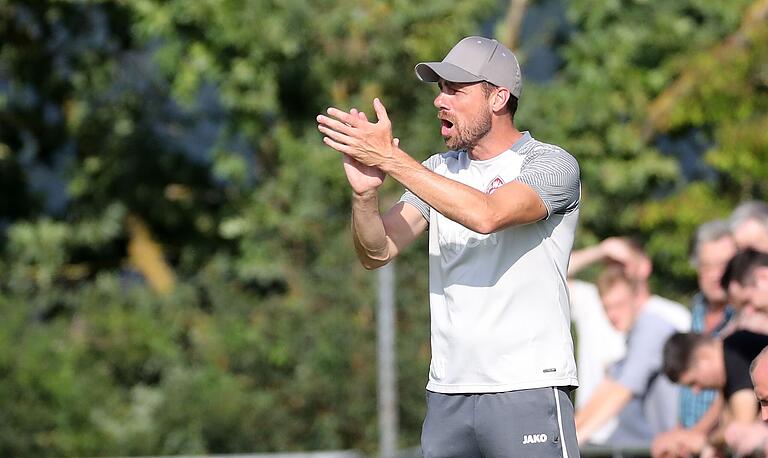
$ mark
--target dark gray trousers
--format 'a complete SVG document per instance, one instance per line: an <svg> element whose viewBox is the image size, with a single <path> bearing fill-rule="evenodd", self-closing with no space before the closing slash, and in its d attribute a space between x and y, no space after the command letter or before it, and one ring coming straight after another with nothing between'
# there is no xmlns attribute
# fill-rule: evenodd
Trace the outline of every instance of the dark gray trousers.
<svg viewBox="0 0 768 458"><path fill-rule="evenodd" d="M421 441L423 458L580 458L574 422L574 409L566 388L550 387L543 388L496 393L472 394L445 394L427 391L427 414L423 425Z"/></svg>

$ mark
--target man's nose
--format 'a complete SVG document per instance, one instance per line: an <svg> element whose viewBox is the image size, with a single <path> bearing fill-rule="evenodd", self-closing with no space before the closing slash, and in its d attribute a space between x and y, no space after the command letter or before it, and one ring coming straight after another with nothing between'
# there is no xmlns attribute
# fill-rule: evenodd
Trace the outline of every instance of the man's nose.
<svg viewBox="0 0 768 458"><path fill-rule="evenodd" d="M446 108L444 96L446 95L441 90L435 98L433 103L435 107L439 109L443 109Z"/></svg>

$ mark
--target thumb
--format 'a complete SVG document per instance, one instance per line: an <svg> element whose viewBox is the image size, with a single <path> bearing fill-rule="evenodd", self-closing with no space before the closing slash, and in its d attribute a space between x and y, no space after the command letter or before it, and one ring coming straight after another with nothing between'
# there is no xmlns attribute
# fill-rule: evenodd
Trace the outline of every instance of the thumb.
<svg viewBox="0 0 768 458"><path fill-rule="evenodd" d="M386 109L382 103L378 98L375 98L373 102L373 106L377 117L379 121L383 121L389 123L390 121Z"/></svg>

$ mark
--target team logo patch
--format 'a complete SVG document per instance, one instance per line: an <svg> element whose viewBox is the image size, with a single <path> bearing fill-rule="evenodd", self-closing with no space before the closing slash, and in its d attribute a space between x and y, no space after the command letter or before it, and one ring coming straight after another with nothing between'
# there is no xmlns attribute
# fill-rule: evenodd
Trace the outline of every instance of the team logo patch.
<svg viewBox="0 0 768 458"><path fill-rule="evenodd" d="M503 180L500 176L495 177L488 186L486 190L486 194L492 194L496 190L505 184Z"/></svg>
<svg viewBox="0 0 768 458"><path fill-rule="evenodd" d="M547 442L547 435L542 433L543 434L528 434L524 435L522 443L523 445L543 443Z"/></svg>

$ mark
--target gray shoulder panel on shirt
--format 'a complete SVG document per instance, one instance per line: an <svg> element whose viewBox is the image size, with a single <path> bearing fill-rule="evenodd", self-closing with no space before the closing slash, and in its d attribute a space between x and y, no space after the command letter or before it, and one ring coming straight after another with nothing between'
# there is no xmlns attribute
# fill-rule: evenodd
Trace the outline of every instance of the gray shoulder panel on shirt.
<svg viewBox="0 0 768 458"><path fill-rule="evenodd" d="M562 148L534 140L526 143L520 152L525 157L518 180L533 188L541 198L548 210L548 215L569 213L577 208L580 200L580 171L578 163L574 157Z"/></svg>

